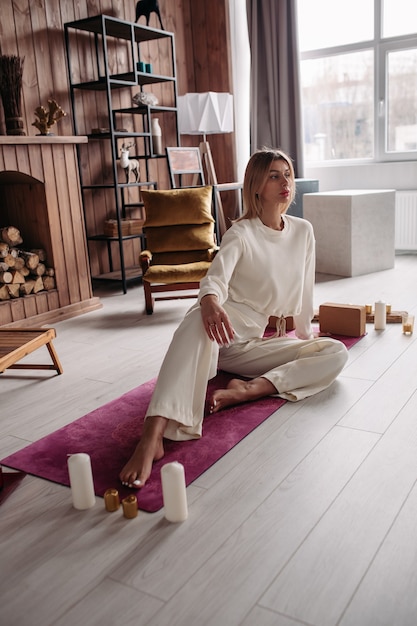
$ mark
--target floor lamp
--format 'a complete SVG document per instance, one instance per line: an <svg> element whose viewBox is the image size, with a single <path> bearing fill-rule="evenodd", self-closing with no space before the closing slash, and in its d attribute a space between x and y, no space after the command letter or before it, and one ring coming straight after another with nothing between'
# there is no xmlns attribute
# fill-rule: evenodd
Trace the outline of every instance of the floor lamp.
<svg viewBox="0 0 417 626"><path fill-rule="evenodd" d="M233 132L233 96L228 93L207 92L203 93L189 93L178 97L178 125L180 134L203 135L203 140L200 144L200 150L207 176L207 184L219 187L207 135ZM219 190L215 190L218 214L221 230L226 231L226 225Z"/></svg>

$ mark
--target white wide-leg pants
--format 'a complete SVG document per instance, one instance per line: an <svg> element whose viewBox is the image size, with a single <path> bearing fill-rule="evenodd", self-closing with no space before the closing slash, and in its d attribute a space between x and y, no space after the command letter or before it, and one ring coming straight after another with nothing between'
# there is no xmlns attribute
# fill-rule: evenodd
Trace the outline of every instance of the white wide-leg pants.
<svg viewBox="0 0 417 626"><path fill-rule="evenodd" d="M325 337L308 340L301 340L291 337L256 338L260 330L254 323L255 338L244 340L241 335L248 333L248 318L238 314L236 309L227 309L236 333L235 341L228 347L220 347L208 338L202 322L200 308L196 305L190 309L175 333L160 370L156 386L145 417L158 415L169 419L164 436L173 440L186 440L201 437L208 380L215 376L218 368L248 378L265 377L277 388L277 395L291 401L297 401L326 389L335 379L342 370L348 359L347 348L339 341Z"/></svg>

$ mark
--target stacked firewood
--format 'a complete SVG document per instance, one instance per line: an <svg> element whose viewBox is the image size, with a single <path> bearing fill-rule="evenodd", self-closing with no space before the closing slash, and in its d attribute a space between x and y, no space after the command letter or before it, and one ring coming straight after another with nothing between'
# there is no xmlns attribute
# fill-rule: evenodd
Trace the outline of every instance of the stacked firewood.
<svg viewBox="0 0 417 626"><path fill-rule="evenodd" d="M7 300L37 293L41 291L55 289L54 269L47 266L46 254L44 249L36 249L26 250L22 248L23 241L19 229L13 226L0 227L0 301Z"/></svg>

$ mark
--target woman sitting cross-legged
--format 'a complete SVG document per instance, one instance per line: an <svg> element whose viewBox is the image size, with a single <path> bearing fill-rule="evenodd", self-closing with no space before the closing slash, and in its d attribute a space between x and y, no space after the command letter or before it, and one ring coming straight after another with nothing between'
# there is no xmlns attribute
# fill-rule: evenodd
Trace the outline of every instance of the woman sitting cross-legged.
<svg viewBox="0 0 417 626"><path fill-rule="evenodd" d="M347 350L343 343L328 337L314 336L311 325L313 314L313 292L315 277L315 241L311 224L303 219L285 214L295 195L295 177L291 159L280 150L262 149L252 155L246 168L243 189L244 214L224 234L220 248L205 278L201 281L198 301L187 313L174 335L162 365L154 392L147 411L142 436L132 456L120 473L121 482L132 487L143 487L150 475L153 462L164 456L163 438L179 441L201 437L208 380L216 375L218 368L246 379L233 378L225 389L215 390L210 399L210 411L214 413L226 407L272 395L277 395L290 401L298 401L326 389L341 372L347 361ZM263 336L270 315L279 320L276 334L266 340ZM285 317L293 316L296 338L285 335Z"/></svg>

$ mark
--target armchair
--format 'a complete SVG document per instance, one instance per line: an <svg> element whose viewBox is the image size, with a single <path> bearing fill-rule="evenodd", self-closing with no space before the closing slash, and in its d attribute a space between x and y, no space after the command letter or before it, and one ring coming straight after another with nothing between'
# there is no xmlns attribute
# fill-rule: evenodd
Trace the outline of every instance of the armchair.
<svg viewBox="0 0 417 626"><path fill-rule="evenodd" d="M204 277L217 251L214 233L214 219L212 215L212 186L175 189L163 191L149 190L141 190L146 216L143 228L146 239L146 249L140 253L140 261L145 298L146 314L153 314L154 300L166 300L196 297L196 293L184 295L183 291L198 290L200 280ZM156 297L153 295L165 291L168 295Z"/></svg>

